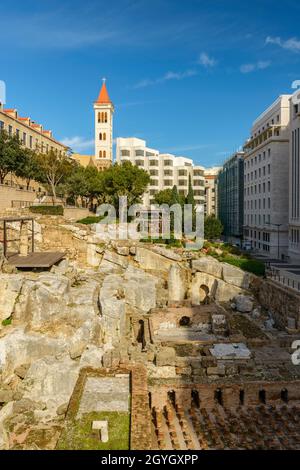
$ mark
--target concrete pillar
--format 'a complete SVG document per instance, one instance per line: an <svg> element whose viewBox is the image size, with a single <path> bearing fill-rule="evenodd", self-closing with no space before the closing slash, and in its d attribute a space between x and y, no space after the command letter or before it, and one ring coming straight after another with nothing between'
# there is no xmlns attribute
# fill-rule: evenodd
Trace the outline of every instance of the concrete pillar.
<svg viewBox="0 0 300 470"><path fill-rule="evenodd" d="M186 271L177 264L173 264L169 269L168 278L168 286L169 300L170 302L175 301L183 301L185 298L187 290L187 275Z"/></svg>
<svg viewBox="0 0 300 470"><path fill-rule="evenodd" d="M99 431L100 437L101 442L105 442L105 443L109 441L108 430L108 423L105 419L105 421L93 421L92 425L92 429L95 430Z"/></svg>
<svg viewBox="0 0 300 470"><path fill-rule="evenodd" d="M28 246L28 227L26 222L22 221L21 223L20 230L20 256L24 257L28 256L29 249Z"/></svg>

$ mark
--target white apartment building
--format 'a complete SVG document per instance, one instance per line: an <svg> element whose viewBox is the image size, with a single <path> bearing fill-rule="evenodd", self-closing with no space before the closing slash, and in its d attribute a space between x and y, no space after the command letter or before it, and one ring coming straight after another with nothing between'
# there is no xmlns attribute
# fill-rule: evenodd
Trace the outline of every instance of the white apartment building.
<svg viewBox="0 0 300 470"><path fill-rule="evenodd" d="M290 262L295 262L300 263L300 95L299 90L291 97L290 108L290 154L289 177L289 254Z"/></svg>
<svg viewBox="0 0 300 470"><path fill-rule="evenodd" d="M244 240L251 244L253 249L272 258L283 259L288 255L289 190L289 134L290 112L290 95L281 95L272 105L259 116L253 124L250 138L244 146L245 155L244 168Z"/></svg>
<svg viewBox="0 0 300 470"><path fill-rule="evenodd" d="M155 194L164 189L171 188L176 185L179 193L186 196L188 192L189 182L189 178L191 177L195 200L197 204L204 204L205 200L204 187L204 167L194 165L191 159L184 157L178 157L171 154L160 154L158 150L147 147L145 140L134 138L116 138L116 161L119 163L127 161L142 168L150 174L151 178L149 187L143 198L143 204L147 207L154 203L154 198Z"/></svg>
<svg viewBox="0 0 300 470"><path fill-rule="evenodd" d="M204 173L205 179L205 202L204 211L206 216L213 215L217 216L218 208L218 204L217 181L219 172L223 168L219 167L213 167L211 168L207 168Z"/></svg>

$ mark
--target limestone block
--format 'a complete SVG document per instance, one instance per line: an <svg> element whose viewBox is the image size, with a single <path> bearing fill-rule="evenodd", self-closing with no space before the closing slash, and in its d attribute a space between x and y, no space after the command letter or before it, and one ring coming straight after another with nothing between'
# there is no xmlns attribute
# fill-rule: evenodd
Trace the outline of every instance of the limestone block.
<svg viewBox="0 0 300 470"><path fill-rule="evenodd" d="M4 406L0 409L0 450L8 450L9 448L9 436L7 430L5 426L5 422L13 413L13 402L9 402Z"/></svg>
<svg viewBox="0 0 300 470"><path fill-rule="evenodd" d="M169 302L176 301L182 301L186 298L186 294L188 285L187 271L177 264L175 264L170 267L168 277L168 292Z"/></svg>
<svg viewBox="0 0 300 470"><path fill-rule="evenodd" d="M244 289L248 289L249 288L250 280L250 275L244 271L240 269L239 268L226 263L221 263L221 264L223 268L223 280L227 283Z"/></svg>
<svg viewBox="0 0 300 470"><path fill-rule="evenodd" d="M174 366L176 361L176 353L174 348L170 347L166 347L162 349L156 354L156 366L160 367L161 366Z"/></svg>
<svg viewBox="0 0 300 470"><path fill-rule="evenodd" d="M222 264L214 258L210 256L206 256L192 261L192 269L208 274L221 279L222 277Z"/></svg>
<svg viewBox="0 0 300 470"><path fill-rule="evenodd" d="M213 346L210 350L211 354L218 359L250 359L251 355L251 352L244 343L218 343Z"/></svg>
<svg viewBox="0 0 300 470"><path fill-rule="evenodd" d="M21 291L24 279L21 275L17 274L1 274L0 277L0 323L4 320L8 318L13 314L15 306Z"/></svg>
<svg viewBox="0 0 300 470"><path fill-rule="evenodd" d="M236 308L239 312L244 313L251 312L253 309L253 299L250 297L246 295L240 294L241 295L237 295L234 299L235 305L236 303Z"/></svg>
<svg viewBox="0 0 300 470"><path fill-rule="evenodd" d="M232 300L235 296L243 292L243 290L242 289L231 284L229 284L221 280L218 280L217 288L215 296L215 300L221 302L228 302Z"/></svg>
<svg viewBox="0 0 300 470"><path fill-rule="evenodd" d="M45 356L51 355L55 356L59 354L67 352L68 346L64 339L51 338L37 333L33 334L25 333L22 328L17 328L4 337L0 339L0 370L3 379L6 378L11 377L16 369L25 364L29 364Z"/></svg>
<svg viewBox="0 0 300 470"><path fill-rule="evenodd" d="M33 401L42 402L46 405L46 410L45 414L50 417L55 417L59 406L63 405L69 402L79 375L79 364L75 361L71 360L68 356L64 356L60 361L53 357L46 357L34 362L31 366L23 383L24 391L23 398L28 398Z"/></svg>
<svg viewBox="0 0 300 470"><path fill-rule="evenodd" d="M125 281L124 286L125 297L126 303L130 306L135 308L145 313L149 312L151 309L156 307L156 291L157 279L153 276L144 272L143 270L137 269L129 266L125 273L124 278Z"/></svg>
<svg viewBox="0 0 300 470"><path fill-rule="evenodd" d="M148 270L152 270L163 271L168 272L171 266L174 262L173 260L154 252L154 251L138 246L137 245L135 259L139 264L142 269Z"/></svg>

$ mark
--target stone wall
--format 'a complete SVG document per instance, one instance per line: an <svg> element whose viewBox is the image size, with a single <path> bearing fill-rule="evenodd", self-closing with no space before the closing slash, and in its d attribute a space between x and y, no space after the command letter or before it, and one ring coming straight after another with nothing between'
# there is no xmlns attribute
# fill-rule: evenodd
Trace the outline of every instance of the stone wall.
<svg viewBox="0 0 300 470"><path fill-rule="evenodd" d="M147 378L147 372L145 367L140 363L135 365L122 368L110 369L101 369L85 368L81 370L68 407L66 418L71 421L76 418L79 408L80 402L88 376L89 377L105 377L129 373L131 381L131 408L130 449L133 450L150 450L152 446L151 435L151 415L149 405Z"/></svg>
<svg viewBox="0 0 300 470"><path fill-rule="evenodd" d="M24 201L33 202L36 198L36 192L32 191L22 190L17 188L11 187L4 185L0 185L0 211L3 210L7 209L12 207L12 201Z"/></svg>
<svg viewBox="0 0 300 470"><path fill-rule="evenodd" d="M293 330L300 330L300 295L291 289L285 286L284 287L277 283L271 280L264 280L259 283L258 289L258 299L263 307L271 311L276 322L280 327L284 327Z"/></svg>
<svg viewBox="0 0 300 470"><path fill-rule="evenodd" d="M240 392L243 391L243 406L256 406L262 404L262 392L265 391L265 403L271 405L283 404L281 392L287 390L288 404L296 403L300 398L300 381L288 382L253 382L229 384L196 384L190 385L182 383L173 387L170 383L165 385L159 383L157 386L153 385L149 387L151 398L152 406L162 410L168 401L171 393L175 394L176 403L185 407L190 407L192 399L192 393L198 392L200 406L208 409L212 409L217 405L216 394L218 390L218 395L224 408L234 408L241 405L241 397Z"/></svg>

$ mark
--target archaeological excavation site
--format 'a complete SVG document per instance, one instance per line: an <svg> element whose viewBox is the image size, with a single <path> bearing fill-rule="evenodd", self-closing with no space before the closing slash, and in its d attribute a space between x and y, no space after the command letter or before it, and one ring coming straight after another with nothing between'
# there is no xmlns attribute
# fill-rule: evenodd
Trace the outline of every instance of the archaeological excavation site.
<svg viewBox="0 0 300 470"><path fill-rule="evenodd" d="M94 225L86 226L59 216L28 215L24 209L14 219L6 214L1 220L1 240L5 229L6 246L0 262L0 450L7 450L257 450L300 450L300 367L293 346L300 338L300 298L297 292L265 277L260 277L218 260L201 250L189 251L179 248L169 248L160 244L130 241L113 241L96 233Z"/></svg>

